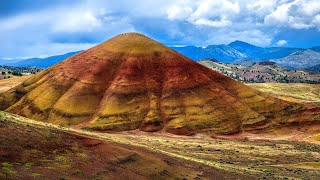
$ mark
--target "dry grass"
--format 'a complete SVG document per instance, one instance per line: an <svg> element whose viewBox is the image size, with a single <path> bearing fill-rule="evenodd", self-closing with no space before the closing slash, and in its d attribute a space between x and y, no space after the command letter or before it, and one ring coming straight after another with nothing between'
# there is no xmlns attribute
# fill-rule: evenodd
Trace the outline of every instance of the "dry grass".
<svg viewBox="0 0 320 180"><path fill-rule="evenodd" d="M258 90L263 92L268 93L271 95L287 101L296 102L320 102L320 85L318 84L313 84L293 83L250 83L246 85L248 85Z"/></svg>
<svg viewBox="0 0 320 180"><path fill-rule="evenodd" d="M7 79L4 79L0 80L0 93L3 92L4 92L16 86L21 83L27 79L31 77L32 76L20 76L16 77Z"/></svg>
<svg viewBox="0 0 320 180"><path fill-rule="evenodd" d="M313 139L320 142L320 133L315 135L314 134Z"/></svg>

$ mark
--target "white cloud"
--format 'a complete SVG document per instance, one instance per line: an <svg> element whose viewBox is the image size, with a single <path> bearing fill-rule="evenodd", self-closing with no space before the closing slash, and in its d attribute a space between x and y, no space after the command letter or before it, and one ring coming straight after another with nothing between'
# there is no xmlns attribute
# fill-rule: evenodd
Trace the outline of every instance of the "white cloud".
<svg viewBox="0 0 320 180"><path fill-rule="evenodd" d="M264 17L268 14L274 10L277 4L277 1L275 0L254 0L250 1L247 0L243 1L243 4L246 4L245 9L247 9L249 14L251 14L251 13L259 17Z"/></svg>
<svg viewBox="0 0 320 180"><path fill-rule="evenodd" d="M93 31L93 30L102 26L102 20L97 17L96 16L93 12L89 11L83 11L85 12L79 11L72 12L68 12L63 14L63 16L58 16L56 20L53 24L53 31L61 32L68 32L87 31Z"/></svg>
<svg viewBox="0 0 320 180"><path fill-rule="evenodd" d="M288 42L285 40L280 40L275 44L278 46L283 46L287 44Z"/></svg>
<svg viewBox="0 0 320 180"><path fill-rule="evenodd" d="M49 21L48 15L47 17L46 13L41 14L41 19L40 17L40 13L33 13L29 14L24 14L11 17L7 19L4 19L0 20L0 27L1 27L0 31L7 31L14 30L24 27L22 26L27 26L31 24L33 25L37 25L41 23L49 22L48 19Z"/></svg>
<svg viewBox="0 0 320 180"><path fill-rule="evenodd" d="M286 2L281 4L279 1L278 6L278 7L264 18L264 20L265 24L271 26L284 27L288 27L296 29L307 29L311 28L318 27L317 21L316 18L320 13L320 1L318 0L294 0L292 1Z"/></svg>
<svg viewBox="0 0 320 180"><path fill-rule="evenodd" d="M259 30L249 30L239 31L235 31L228 29L222 29L218 31L213 33L212 33L206 42L206 45L215 44L227 44L234 41L238 40L247 42L254 45L261 46L268 46L270 45L272 41L272 37L270 35L266 34Z"/></svg>
<svg viewBox="0 0 320 180"><path fill-rule="evenodd" d="M115 16L111 16L101 9L97 9L93 10L89 8L84 8L80 6L71 8L69 7L64 7L59 9L49 10L44 10L23 14L5 19L0 19L0 57L35 57L66 53L72 51L82 50L92 46L92 40L88 43L82 41L81 38L85 35L86 39L90 38L99 43L121 33L135 30L128 19ZM67 41L63 43L55 42L56 36ZM68 36L72 37L76 37L76 42L68 42Z"/></svg>
<svg viewBox="0 0 320 180"><path fill-rule="evenodd" d="M319 28L320 28L320 15L319 15L315 16L315 17L313 21L314 24Z"/></svg>
<svg viewBox="0 0 320 180"><path fill-rule="evenodd" d="M302 14L309 16L314 16L320 13L320 1L318 0L304 0L302 1L301 0L297 1L297 3L299 8L297 9L300 9ZM299 7L299 3L301 4Z"/></svg>
<svg viewBox="0 0 320 180"><path fill-rule="evenodd" d="M169 8L167 11L168 19L173 20L184 20L188 18L192 12L193 11L191 7L183 7L175 5L174 5L170 7Z"/></svg>
<svg viewBox="0 0 320 180"><path fill-rule="evenodd" d="M217 0L213 1L209 0L202 0L198 1L188 1L188 3L184 3L183 5L179 4L174 4L168 8L167 13L167 18L171 20L175 19L188 21L190 23L196 25L203 25L215 27L224 27L232 24L232 17L240 12L240 7L238 2L234 2L227 0Z"/></svg>
<svg viewBox="0 0 320 180"><path fill-rule="evenodd" d="M272 12L268 15L266 16L264 20L266 24L272 25L275 24L280 24L287 23L289 18L288 15L288 11L291 5L292 4L282 4L284 5L280 5L276 10Z"/></svg>
<svg viewBox="0 0 320 180"><path fill-rule="evenodd" d="M167 10L167 18L171 20L184 20L195 25L202 25L216 27L223 27L228 26L246 21L249 21L254 24L258 25L262 24L271 27L287 27L297 29L306 29L316 27L318 27L315 17L320 14L320 0L213 0L199 0L197 1L187 1L181 4L181 1L169 3L170 5Z"/></svg>
<svg viewBox="0 0 320 180"><path fill-rule="evenodd" d="M203 18L198 19L193 22L194 24L199 25L205 25L215 27L224 27L232 24L232 22L226 18L224 17L220 18L222 19L216 20L211 20Z"/></svg>

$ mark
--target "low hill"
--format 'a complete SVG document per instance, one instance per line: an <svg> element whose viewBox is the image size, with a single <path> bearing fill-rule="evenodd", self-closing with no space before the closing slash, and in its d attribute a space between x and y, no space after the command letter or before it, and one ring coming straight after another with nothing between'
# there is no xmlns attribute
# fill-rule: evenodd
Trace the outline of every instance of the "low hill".
<svg viewBox="0 0 320 180"><path fill-rule="evenodd" d="M259 62L249 66L238 65L232 64L225 64L208 60L200 60L199 63L219 72L232 78L242 82L259 83L269 82L288 83L305 83L320 84L320 73L311 73L307 71L299 70L288 70L279 66L274 62L269 61L265 61Z"/></svg>

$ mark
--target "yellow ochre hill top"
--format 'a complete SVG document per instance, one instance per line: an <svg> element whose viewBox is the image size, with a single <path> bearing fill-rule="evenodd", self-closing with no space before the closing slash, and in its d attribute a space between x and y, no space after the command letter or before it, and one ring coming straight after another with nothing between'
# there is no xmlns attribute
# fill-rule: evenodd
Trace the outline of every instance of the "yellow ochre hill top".
<svg viewBox="0 0 320 180"><path fill-rule="evenodd" d="M171 49L156 41L142 34L134 32L129 32L131 33L124 33L116 36L107 41L106 41L96 47L102 49L105 51L120 52L124 52L132 54L143 54L158 53L168 51L172 51Z"/></svg>

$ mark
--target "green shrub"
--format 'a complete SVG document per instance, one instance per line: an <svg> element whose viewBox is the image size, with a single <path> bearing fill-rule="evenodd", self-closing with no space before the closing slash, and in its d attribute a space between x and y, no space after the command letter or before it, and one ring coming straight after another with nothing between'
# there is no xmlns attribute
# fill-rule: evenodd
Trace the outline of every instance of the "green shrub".
<svg viewBox="0 0 320 180"><path fill-rule="evenodd" d="M32 176L34 178L41 176L43 175L38 173L37 173L33 173L29 175Z"/></svg>

